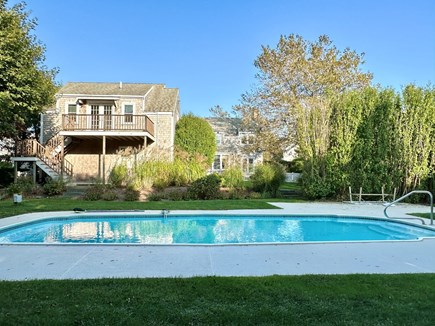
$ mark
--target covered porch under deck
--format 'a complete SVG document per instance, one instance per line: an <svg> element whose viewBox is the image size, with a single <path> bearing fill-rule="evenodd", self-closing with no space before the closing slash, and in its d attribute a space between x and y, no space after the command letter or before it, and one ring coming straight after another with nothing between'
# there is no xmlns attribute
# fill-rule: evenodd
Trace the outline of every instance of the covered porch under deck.
<svg viewBox="0 0 435 326"><path fill-rule="evenodd" d="M66 146L64 156L74 167L74 173L73 180L76 182L87 182L98 179L104 184L107 182L107 178L121 151L131 149L133 154L140 152L155 142L154 136L146 131L68 131L64 130L59 133L64 139L71 138L70 145Z"/></svg>

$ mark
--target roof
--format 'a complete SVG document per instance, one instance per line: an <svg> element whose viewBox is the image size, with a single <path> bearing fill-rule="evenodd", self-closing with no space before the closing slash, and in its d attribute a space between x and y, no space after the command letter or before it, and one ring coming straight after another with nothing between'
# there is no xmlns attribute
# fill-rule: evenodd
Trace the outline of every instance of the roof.
<svg viewBox="0 0 435 326"><path fill-rule="evenodd" d="M110 83L88 82L69 82L59 90L57 94L65 94L84 95L82 94L91 95L135 95L137 96L144 95L155 85L162 85L160 84L151 84L129 83Z"/></svg>
<svg viewBox="0 0 435 326"><path fill-rule="evenodd" d="M147 94L146 101L146 110L154 112L170 112L179 110L178 101L179 92L177 88L168 88L163 84L128 83L111 83L89 82L69 82L57 92L57 96L68 95L113 96L143 96Z"/></svg>

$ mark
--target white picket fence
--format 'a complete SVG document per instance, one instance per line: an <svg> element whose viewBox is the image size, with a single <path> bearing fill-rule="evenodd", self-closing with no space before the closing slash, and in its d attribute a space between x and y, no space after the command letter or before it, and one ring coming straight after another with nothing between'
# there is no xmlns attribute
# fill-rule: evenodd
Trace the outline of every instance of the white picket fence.
<svg viewBox="0 0 435 326"><path fill-rule="evenodd" d="M301 173L286 173L285 175L286 177L285 182L297 182L301 175Z"/></svg>

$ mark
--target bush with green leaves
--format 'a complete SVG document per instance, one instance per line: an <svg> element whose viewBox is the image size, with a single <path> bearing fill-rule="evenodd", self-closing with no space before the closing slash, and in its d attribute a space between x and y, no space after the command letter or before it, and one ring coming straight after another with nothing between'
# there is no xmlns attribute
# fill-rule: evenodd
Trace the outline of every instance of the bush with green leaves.
<svg viewBox="0 0 435 326"><path fill-rule="evenodd" d="M293 173L302 173L302 172L304 168L304 162L302 158L296 158L288 163L287 167L287 171Z"/></svg>
<svg viewBox="0 0 435 326"><path fill-rule="evenodd" d="M240 167L230 167L222 172L221 176L222 178L222 186L227 187L230 189L243 189L244 187L244 178L243 173Z"/></svg>
<svg viewBox="0 0 435 326"><path fill-rule="evenodd" d="M147 197L148 201L162 201L160 200L165 199L165 196L163 192L154 192L150 193Z"/></svg>
<svg viewBox="0 0 435 326"><path fill-rule="evenodd" d="M209 165L213 162L216 149L216 139L215 134L210 124L204 119L193 115L190 112L189 114L182 116L176 124L174 143L177 149L187 152L192 157L198 154L206 158L207 164Z"/></svg>
<svg viewBox="0 0 435 326"><path fill-rule="evenodd" d="M105 200L106 201L113 201L118 199L118 196L115 190L108 188L110 189L106 189L104 193L102 194L101 199Z"/></svg>
<svg viewBox="0 0 435 326"><path fill-rule="evenodd" d="M140 197L140 192L137 190L133 188L129 187L127 187L124 194L124 200L127 201L138 201Z"/></svg>
<svg viewBox="0 0 435 326"><path fill-rule="evenodd" d="M192 199L204 200L215 199L220 198L220 193L221 177L216 174L210 174L193 182L188 189L188 197Z"/></svg>
<svg viewBox="0 0 435 326"><path fill-rule="evenodd" d="M183 190L179 189L174 189L167 192L166 191L165 197L169 200L175 201L179 201L186 200L187 198L187 192Z"/></svg>
<svg viewBox="0 0 435 326"><path fill-rule="evenodd" d="M102 197L105 191L105 185L104 185L101 183L97 183L93 185L92 185L87 189L86 190L84 194L84 200L90 201L94 201L102 199Z"/></svg>
<svg viewBox="0 0 435 326"><path fill-rule="evenodd" d="M285 179L285 174L284 169L281 165L277 164L273 164L266 164L258 165L255 169L254 174L249 178L252 182L252 187L254 191L264 194L268 193L271 198L276 197L280 186L284 183Z"/></svg>
<svg viewBox="0 0 435 326"><path fill-rule="evenodd" d="M11 196L14 194L19 194L28 195L32 194L35 185L34 184L32 178L28 177L19 177L16 182L12 184L7 187L6 191L9 196Z"/></svg>
<svg viewBox="0 0 435 326"><path fill-rule="evenodd" d="M120 187L127 184L129 175L128 173L128 169L126 164L119 164L114 166L114 167L110 173L109 177L109 181L116 187Z"/></svg>
<svg viewBox="0 0 435 326"><path fill-rule="evenodd" d="M51 179L51 178L44 184L43 189L44 193L48 196L55 196L62 195L66 190L66 183L61 179Z"/></svg>

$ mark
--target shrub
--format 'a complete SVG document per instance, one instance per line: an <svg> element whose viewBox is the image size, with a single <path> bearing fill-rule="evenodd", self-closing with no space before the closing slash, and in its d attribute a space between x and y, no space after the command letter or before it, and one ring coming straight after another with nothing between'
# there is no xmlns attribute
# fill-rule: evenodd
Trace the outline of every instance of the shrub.
<svg viewBox="0 0 435 326"><path fill-rule="evenodd" d="M101 198L106 201L113 201L117 199L118 199L117 193L112 189L106 189L106 191L102 194Z"/></svg>
<svg viewBox="0 0 435 326"><path fill-rule="evenodd" d="M105 191L105 187L104 185L100 183L96 183L88 188L85 192L84 195L84 199L88 201L93 201L100 200Z"/></svg>
<svg viewBox="0 0 435 326"><path fill-rule="evenodd" d="M229 191L228 195L228 199L234 199L238 200L241 199L245 199L247 196L246 192L240 189L233 189Z"/></svg>
<svg viewBox="0 0 435 326"><path fill-rule="evenodd" d="M173 201L180 201L188 199L187 198L187 192L179 189L176 190L172 190L166 193L166 198Z"/></svg>
<svg viewBox="0 0 435 326"><path fill-rule="evenodd" d="M215 134L210 124L204 118L197 117L192 114L187 114L180 118L176 125L175 132L174 143L177 148L186 152L192 157L198 154L206 158L208 165L210 165L213 161L216 150L216 139Z"/></svg>
<svg viewBox="0 0 435 326"><path fill-rule="evenodd" d="M261 193L255 192L250 192L248 198L251 199L258 199L262 198L262 197Z"/></svg>
<svg viewBox="0 0 435 326"><path fill-rule="evenodd" d="M127 184L128 180L128 169L126 165L124 164L119 164L114 167L110 173L109 177L109 181L116 187L120 187Z"/></svg>
<svg viewBox="0 0 435 326"><path fill-rule="evenodd" d="M210 174L193 182L188 189L188 194L189 198L194 199L216 199L220 197L220 190L221 178L216 174Z"/></svg>
<svg viewBox="0 0 435 326"><path fill-rule="evenodd" d="M254 191L262 193L264 196L267 192L272 197L276 197L278 190L281 185L285 180L285 174L284 170L282 166L278 164L264 164L256 167L254 173L251 177L252 185Z"/></svg>
<svg viewBox="0 0 435 326"><path fill-rule="evenodd" d="M21 177L17 179L16 183L14 183L8 186L6 191L9 196L11 196L14 194L19 194L28 195L32 194L35 185L34 184L32 178L26 177Z"/></svg>
<svg viewBox="0 0 435 326"><path fill-rule="evenodd" d="M298 173L302 173L304 166L304 160L301 158L297 158L288 163L288 172Z"/></svg>
<svg viewBox="0 0 435 326"><path fill-rule="evenodd" d="M124 199L126 201L138 201L140 196L140 192L139 191L134 189L130 187L125 190Z"/></svg>
<svg viewBox="0 0 435 326"><path fill-rule="evenodd" d="M231 189L243 189L244 187L244 177L241 168L237 167L231 167L231 168L224 170L221 176L222 176L222 185Z"/></svg>
<svg viewBox="0 0 435 326"><path fill-rule="evenodd" d="M51 178L44 184L43 188L43 192L48 196L53 196L62 195L66 190L66 183L61 179L51 179Z"/></svg>
<svg viewBox="0 0 435 326"><path fill-rule="evenodd" d="M153 192L155 193L150 193L147 198L150 201L160 201L165 198L165 195L161 192Z"/></svg>

